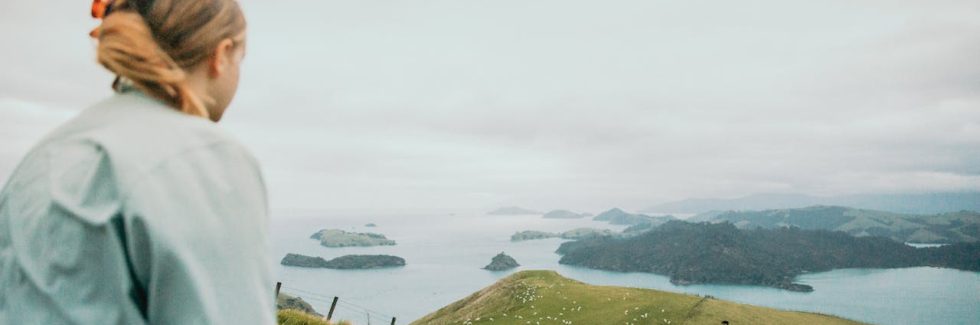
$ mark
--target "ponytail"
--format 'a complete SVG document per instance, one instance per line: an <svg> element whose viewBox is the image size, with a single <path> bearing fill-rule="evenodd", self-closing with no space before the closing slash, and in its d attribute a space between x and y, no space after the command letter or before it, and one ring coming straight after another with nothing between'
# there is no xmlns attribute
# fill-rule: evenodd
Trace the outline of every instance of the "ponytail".
<svg viewBox="0 0 980 325"><path fill-rule="evenodd" d="M231 38L245 30L244 18L237 3L232 0L114 0L112 13L105 16L101 24L91 35L98 40L97 61L118 76L112 87L119 92L123 84L129 84L149 95L165 102L184 113L206 118L210 115L205 103L209 99L193 92L188 82L188 69L205 60L222 39Z"/></svg>
<svg viewBox="0 0 980 325"><path fill-rule="evenodd" d="M146 23L140 15L133 11L114 12L105 18L97 33L98 39L97 60L107 69L117 74L118 78L113 87L118 91L121 82L127 82L144 92L168 103L185 113L206 118L210 115L202 102L189 88L186 80L187 74L156 42Z"/></svg>

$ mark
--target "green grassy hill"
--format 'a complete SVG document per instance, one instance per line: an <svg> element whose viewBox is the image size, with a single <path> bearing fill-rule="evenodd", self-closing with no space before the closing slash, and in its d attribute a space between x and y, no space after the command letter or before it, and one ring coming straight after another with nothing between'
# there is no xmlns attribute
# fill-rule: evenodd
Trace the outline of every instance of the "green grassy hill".
<svg viewBox="0 0 980 325"><path fill-rule="evenodd" d="M523 271L512 275L459 301L455 302L412 323L418 324L643 324L720 324L724 320L737 324L861 324L847 319L811 313L785 311L730 302L696 296L645 289L590 285L563 277L553 271Z"/></svg>
<svg viewBox="0 0 980 325"><path fill-rule="evenodd" d="M333 322L325 320L322 316L309 314L299 310L291 309L282 309L277 312L277 324L280 325L353 325L348 321Z"/></svg>

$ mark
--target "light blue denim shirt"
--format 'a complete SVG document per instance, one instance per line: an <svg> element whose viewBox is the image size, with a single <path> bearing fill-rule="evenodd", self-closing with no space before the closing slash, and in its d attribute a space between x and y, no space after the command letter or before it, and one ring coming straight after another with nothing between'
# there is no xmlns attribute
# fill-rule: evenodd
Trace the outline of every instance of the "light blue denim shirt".
<svg viewBox="0 0 980 325"><path fill-rule="evenodd" d="M258 164L252 155L211 121L179 112L136 91L126 91L90 107L43 139L21 162L0 193L0 324L273 324L275 312L267 230L268 216L267 197Z"/></svg>

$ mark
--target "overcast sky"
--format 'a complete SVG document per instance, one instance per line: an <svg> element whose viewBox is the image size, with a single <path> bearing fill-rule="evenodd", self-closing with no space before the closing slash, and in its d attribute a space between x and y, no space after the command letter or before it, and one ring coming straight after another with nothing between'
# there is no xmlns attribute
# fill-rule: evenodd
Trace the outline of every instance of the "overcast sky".
<svg viewBox="0 0 980 325"><path fill-rule="evenodd" d="M499 0L391 1L247 0L242 3L249 20L248 49L240 92L221 125L252 149L263 165L274 210L280 216L297 209L362 210L488 209L506 204L539 209L566 208L596 212L614 206L637 209L668 200L692 197L732 197L758 193L801 193L815 195L980 190L980 1L803 1ZM94 62L94 45L86 34L97 23L88 16L90 0L0 1L0 182L4 182L25 152L48 130L110 93L111 75Z"/></svg>

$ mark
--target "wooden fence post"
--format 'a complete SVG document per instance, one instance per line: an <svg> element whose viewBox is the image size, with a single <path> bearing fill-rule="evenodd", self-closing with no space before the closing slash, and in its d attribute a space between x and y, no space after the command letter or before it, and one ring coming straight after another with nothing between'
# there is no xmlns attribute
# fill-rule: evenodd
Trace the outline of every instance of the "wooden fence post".
<svg viewBox="0 0 980 325"><path fill-rule="evenodd" d="M279 294L282 283L281 282L277 282L275 288L275 298L278 299Z"/></svg>
<svg viewBox="0 0 980 325"><path fill-rule="evenodd" d="M328 313L327 318L328 321L332 319L332 316L334 312L336 306L338 302L339 297L335 296L332 302Z"/></svg>

